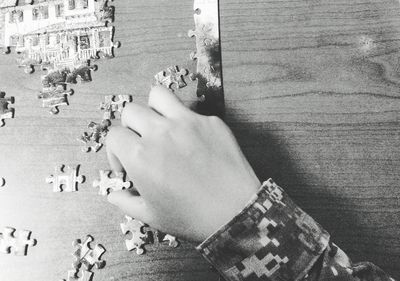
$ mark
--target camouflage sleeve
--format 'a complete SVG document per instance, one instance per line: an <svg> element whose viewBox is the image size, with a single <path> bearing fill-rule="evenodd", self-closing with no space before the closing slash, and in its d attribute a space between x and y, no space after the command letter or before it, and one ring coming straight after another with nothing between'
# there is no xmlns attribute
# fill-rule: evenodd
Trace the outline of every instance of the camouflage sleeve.
<svg viewBox="0 0 400 281"><path fill-rule="evenodd" d="M279 186L270 179L264 182L258 193L253 197L243 210L228 223L197 247L198 251L217 269L224 279L231 281L294 281L300 280L307 281L349 280L354 281L394 281L377 267L369 263L364 263L353 265L344 253L335 245L329 242L329 234L316 222L296 205Z"/></svg>

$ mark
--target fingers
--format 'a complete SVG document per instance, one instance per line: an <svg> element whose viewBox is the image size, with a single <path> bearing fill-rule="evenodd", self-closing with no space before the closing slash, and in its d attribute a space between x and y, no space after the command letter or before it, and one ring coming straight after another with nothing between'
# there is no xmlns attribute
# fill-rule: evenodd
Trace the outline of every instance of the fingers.
<svg viewBox="0 0 400 281"><path fill-rule="evenodd" d="M162 121L163 117L156 112L150 108L139 104L133 103L128 103L124 108L121 119L122 125L131 129L138 133L142 137L150 131L155 129L153 128Z"/></svg>
<svg viewBox="0 0 400 281"><path fill-rule="evenodd" d="M189 109L185 107L182 103L177 97L176 95L166 88L161 86L156 86L151 89L148 102L149 106L164 116L168 118L181 118L189 113L193 113Z"/></svg>
<svg viewBox="0 0 400 281"><path fill-rule="evenodd" d="M118 207L126 214L134 218L149 224L150 223L150 214L144 200L141 196L135 195L129 190L125 190L121 191L111 192L108 197L108 201L114 205Z"/></svg>
<svg viewBox="0 0 400 281"><path fill-rule="evenodd" d="M107 154L108 160L110 164L112 170L116 172L123 172L124 170L124 168L119 160L111 151L112 150L107 150Z"/></svg>
<svg viewBox="0 0 400 281"><path fill-rule="evenodd" d="M127 128L121 127L113 127L109 132L106 140L106 144L108 159L112 167L116 171L121 171L130 167L135 168L137 151L142 147L141 139L136 133L131 130Z"/></svg>

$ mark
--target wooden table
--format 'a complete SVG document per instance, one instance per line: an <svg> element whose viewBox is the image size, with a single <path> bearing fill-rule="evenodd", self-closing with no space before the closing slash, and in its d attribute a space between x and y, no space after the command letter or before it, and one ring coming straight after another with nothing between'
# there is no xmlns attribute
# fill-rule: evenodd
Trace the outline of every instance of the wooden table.
<svg viewBox="0 0 400 281"><path fill-rule="evenodd" d="M400 195L399 180L400 158L400 86L400 3L396 0L363 0L243 1L231 0L221 2L221 22L226 109L226 120L233 130L260 179L273 178L307 211L329 230L334 240L356 261L371 260L396 277L400 279ZM195 47L193 39L187 38L187 30L193 27L192 1L138 1L118 0L113 3L116 7L116 40L123 42L114 59L98 62L99 69L93 76L94 82L75 86L76 93L58 116L51 116L36 98L40 85L40 71L29 76L16 67L13 55L0 57L0 89L16 99L16 117L0 130L0 175L7 179L7 185L0 189L0 225L32 230L39 243L24 258L0 254L0 281L52 281L66 278L72 262L72 241L90 234L107 249L105 269L95 271L94 280L177 280L191 281L218 280L217 276L193 249L192 245L185 243L178 249L148 247L147 255L139 256L126 250L119 225L123 220L123 214L105 201L90 184L98 175L98 170L108 168L104 149L96 154L85 154L76 140L90 121L99 121L102 115L96 108L106 94L132 94L137 102L145 102L154 74L172 64L194 69L188 55ZM88 178L77 193L53 193L51 185L45 184L45 178L52 173L56 164L81 163L81 172ZM193 100L195 86L192 82L181 94L186 101Z"/></svg>

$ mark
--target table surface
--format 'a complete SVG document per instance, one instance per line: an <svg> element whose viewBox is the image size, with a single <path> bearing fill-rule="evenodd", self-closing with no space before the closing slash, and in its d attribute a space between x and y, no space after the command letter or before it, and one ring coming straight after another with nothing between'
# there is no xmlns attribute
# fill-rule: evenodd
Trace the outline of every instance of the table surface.
<svg viewBox="0 0 400 281"><path fill-rule="evenodd" d="M230 0L221 2L221 22L224 80L226 99L226 120L234 132L260 179L274 178L295 200L331 233L333 238L355 261L370 260L400 279L400 195L399 180L400 158L400 73L400 3L396 0L299 0L282 1L262 0L246 1ZM93 76L93 82L74 86L76 93L70 100L70 106L62 108L59 116L51 116L36 98L40 85L40 71L28 76L16 67L14 55L0 57L0 89L16 99L16 117L0 129L0 173L7 181L7 185L0 189L0 225L32 230L39 245L30 249L27 257L0 255L0 280L8 281L41 280L58 280L66 277L72 262L72 241L90 234L108 250L104 256L107 264L103 270L95 270L94 280L179 280L190 281L219 280L188 242L175 250L165 246L148 248L147 254L140 256L126 250L119 224L125 219L121 212L108 204L90 183L98 177L98 170L108 168L104 149L96 154L85 154L76 140L90 121L99 121L102 115L96 108L106 94L131 94L137 102L145 102L155 73L173 64L194 69L188 54L195 49L195 41L187 36L187 31L193 27L192 1L138 1L118 0L113 3L116 7L116 37L122 44L114 59L97 62L99 69ZM44 182L57 164L81 164L81 172L88 178L77 193L53 193L51 186ZM181 94L186 101L193 100L195 86L192 82Z"/></svg>

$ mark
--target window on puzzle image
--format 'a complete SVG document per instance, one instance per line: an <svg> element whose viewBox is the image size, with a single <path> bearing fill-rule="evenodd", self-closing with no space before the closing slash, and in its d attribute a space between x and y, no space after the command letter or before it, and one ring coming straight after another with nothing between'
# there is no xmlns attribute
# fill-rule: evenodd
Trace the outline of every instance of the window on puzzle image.
<svg viewBox="0 0 400 281"><path fill-rule="evenodd" d="M10 37L10 42L11 46L16 46L18 44L19 40L19 36L17 35L13 35L11 36Z"/></svg>
<svg viewBox="0 0 400 281"><path fill-rule="evenodd" d="M110 47L110 32L108 31L103 31L99 32L99 47Z"/></svg>
<svg viewBox="0 0 400 281"><path fill-rule="evenodd" d="M10 14L9 19L9 23L15 23L16 21L16 16L15 18L16 11L11 11Z"/></svg>
<svg viewBox="0 0 400 281"><path fill-rule="evenodd" d="M23 11L21 11L13 10L15 11L11 11L9 19L9 23L12 23L23 22L24 16Z"/></svg>
<svg viewBox="0 0 400 281"><path fill-rule="evenodd" d="M30 39L32 40L31 43L32 41L32 46L38 46L39 44L39 36L35 36Z"/></svg>
<svg viewBox="0 0 400 281"><path fill-rule="evenodd" d="M64 13L64 5L62 4L56 4L55 7L55 13L56 17L63 17Z"/></svg>
<svg viewBox="0 0 400 281"><path fill-rule="evenodd" d="M32 19L34 20L38 20L39 18L39 9L37 8L33 8L32 11Z"/></svg>
<svg viewBox="0 0 400 281"><path fill-rule="evenodd" d="M68 0L68 9L70 10L74 10L75 8L75 0Z"/></svg>
<svg viewBox="0 0 400 281"><path fill-rule="evenodd" d="M80 36L80 49L88 49L90 48L90 44L89 37L88 35L83 35L85 36Z"/></svg>
<svg viewBox="0 0 400 281"><path fill-rule="evenodd" d="M23 11L19 11L18 14L18 16L19 22L23 22L24 18L24 15Z"/></svg>
<svg viewBox="0 0 400 281"><path fill-rule="evenodd" d="M68 41L70 42L74 51L77 52L78 50L78 37L76 36L71 36Z"/></svg>
<svg viewBox="0 0 400 281"><path fill-rule="evenodd" d="M88 0L81 0L81 4L84 9L87 9L88 7Z"/></svg>
<svg viewBox="0 0 400 281"><path fill-rule="evenodd" d="M49 11L48 6L42 6L39 8L40 12L40 18L43 19L48 19L49 17Z"/></svg>

